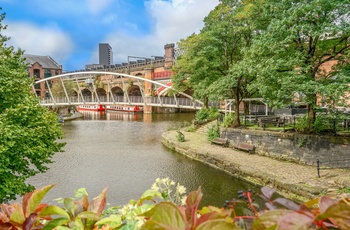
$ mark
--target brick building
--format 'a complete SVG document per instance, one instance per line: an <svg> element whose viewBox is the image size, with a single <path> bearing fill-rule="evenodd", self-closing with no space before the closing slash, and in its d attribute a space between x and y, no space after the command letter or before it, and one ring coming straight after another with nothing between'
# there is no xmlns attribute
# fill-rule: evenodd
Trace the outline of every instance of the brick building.
<svg viewBox="0 0 350 230"><path fill-rule="evenodd" d="M48 78L57 75L62 74L62 65L60 65L49 56L42 56L36 55L24 54L23 56L26 60L24 61L28 64L27 65L28 76L32 78L36 81L46 78ZM50 93L49 95L48 87L44 81L40 85L38 84L35 85L35 90L36 94L42 98L49 97ZM49 81L48 83L51 87L53 82Z"/></svg>

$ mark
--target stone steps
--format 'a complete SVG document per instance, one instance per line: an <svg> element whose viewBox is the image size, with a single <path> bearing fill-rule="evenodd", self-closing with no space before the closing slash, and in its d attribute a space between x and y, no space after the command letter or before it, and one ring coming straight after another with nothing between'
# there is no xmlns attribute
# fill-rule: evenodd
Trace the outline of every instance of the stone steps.
<svg viewBox="0 0 350 230"><path fill-rule="evenodd" d="M196 131L196 133L198 133L206 135L208 134L209 127L210 128L218 123L217 122L216 120L209 122L204 125L201 125Z"/></svg>

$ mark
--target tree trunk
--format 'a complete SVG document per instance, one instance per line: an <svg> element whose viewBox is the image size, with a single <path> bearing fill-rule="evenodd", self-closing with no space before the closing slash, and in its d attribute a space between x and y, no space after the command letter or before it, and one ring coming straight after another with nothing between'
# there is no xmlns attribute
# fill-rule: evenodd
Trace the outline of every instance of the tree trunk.
<svg viewBox="0 0 350 230"><path fill-rule="evenodd" d="M317 103L317 95L315 94L311 94L309 95L308 96L309 100L307 100L312 102L310 103L308 103L307 108L308 108L307 117L307 126L308 132L312 132L313 130L313 126L316 119L316 114L315 107Z"/></svg>
<svg viewBox="0 0 350 230"><path fill-rule="evenodd" d="M235 103L233 104L235 104L234 108L235 116L234 115L235 119L234 122L232 126L235 127L240 127L241 123L240 125L240 121L239 106L240 102L239 101L235 101Z"/></svg>
<svg viewBox="0 0 350 230"><path fill-rule="evenodd" d="M308 118L307 123L308 127L307 127L309 132L311 132L313 129L313 125L315 121L316 117L316 115L313 105L309 104L308 107L307 120Z"/></svg>
<svg viewBox="0 0 350 230"><path fill-rule="evenodd" d="M205 97L203 102L203 106L206 110L207 109L209 108L208 104L209 102L208 97Z"/></svg>
<svg viewBox="0 0 350 230"><path fill-rule="evenodd" d="M234 100L235 98L234 105L234 114L235 112L234 116L235 120L234 118L234 122L232 126L233 127L240 127L241 123L240 125L239 107L240 102L239 97L239 95L237 94L235 95L234 96Z"/></svg>

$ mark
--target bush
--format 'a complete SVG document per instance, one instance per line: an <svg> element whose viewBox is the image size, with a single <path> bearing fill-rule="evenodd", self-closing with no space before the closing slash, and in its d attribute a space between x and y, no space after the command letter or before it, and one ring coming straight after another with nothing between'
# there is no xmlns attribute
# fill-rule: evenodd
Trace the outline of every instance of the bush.
<svg viewBox="0 0 350 230"><path fill-rule="evenodd" d="M208 140L210 141L214 139L215 138L220 137L220 127L217 125L213 125L215 126L210 127L208 131Z"/></svg>
<svg viewBox="0 0 350 230"><path fill-rule="evenodd" d="M231 113L227 114L224 118L223 124L222 122L223 127L229 127L233 124L235 120L234 115L234 113Z"/></svg>
<svg viewBox="0 0 350 230"><path fill-rule="evenodd" d="M307 116L301 116L303 117L298 117L296 123L295 127L296 131L300 132L304 132L308 129Z"/></svg>
<svg viewBox="0 0 350 230"><path fill-rule="evenodd" d="M185 141L185 137L183 133L182 132L178 130L177 132L178 132L177 136L177 140L180 142L184 142Z"/></svg>
<svg viewBox="0 0 350 230"><path fill-rule="evenodd" d="M198 121L203 121L207 119L208 117L208 109L203 109L203 108L199 110L198 110L195 115L195 120Z"/></svg>
<svg viewBox="0 0 350 230"><path fill-rule="evenodd" d="M207 109L203 108L197 111L195 116L195 120L197 121L214 120L218 117L219 113L219 110L217 108L213 107L214 108Z"/></svg>

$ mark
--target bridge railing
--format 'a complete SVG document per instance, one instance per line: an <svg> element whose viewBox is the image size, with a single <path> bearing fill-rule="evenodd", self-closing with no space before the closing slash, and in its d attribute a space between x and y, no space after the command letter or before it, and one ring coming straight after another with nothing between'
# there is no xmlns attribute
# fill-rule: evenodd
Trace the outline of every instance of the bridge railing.
<svg viewBox="0 0 350 230"><path fill-rule="evenodd" d="M145 105L165 107L177 107L199 109L203 106L200 102L192 100L189 98L160 97L153 97L131 96L119 96L115 95L108 97L105 95L101 96L95 97L90 96L86 96L82 97L74 96L67 97L47 98L40 101L43 106L66 105L96 104L120 104L141 105ZM216 102L210 102L209 105L211 107L218 107L220 103Z"/></svg>

